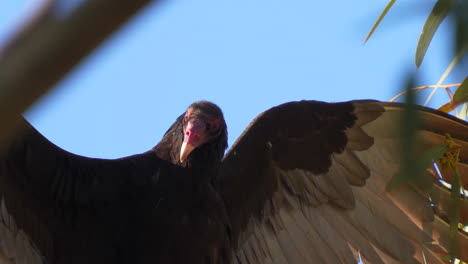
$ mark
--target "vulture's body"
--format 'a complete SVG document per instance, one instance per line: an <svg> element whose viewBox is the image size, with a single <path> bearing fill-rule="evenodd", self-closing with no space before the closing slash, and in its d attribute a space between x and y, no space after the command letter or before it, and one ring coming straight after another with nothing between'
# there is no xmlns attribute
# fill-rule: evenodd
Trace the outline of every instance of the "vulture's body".
<svg viewBox="0 0 468 264"><path fill-rule="evenodd" d="M158 145L146 153L115 160L92 159L71 154L55 146L24 121L23 129L0 153L0 263L257 263L355 263L359 257L366 263L444 263L442 258L449 250L449 228L446 222L450 192L439 184L432 170L423 175L433 183L423 186L403 185L386 192L386 185L401 168L398 122L403 105L364 101L356 101L332 104L312 101L300 101L277 106L259 115L225 155L228 132L220 109L207 101L195 103L172 125ZM424 108L418 108L423 123L418 133L420 139L419 152L444 142L444 133L449 133L461 147L458 169L463 182L468 186L468 124L442 113ZM468 236L459 229L458 249L454 253L459 259L468 260ZM468 222L468 204L461 199L460 222Z"/></svg>

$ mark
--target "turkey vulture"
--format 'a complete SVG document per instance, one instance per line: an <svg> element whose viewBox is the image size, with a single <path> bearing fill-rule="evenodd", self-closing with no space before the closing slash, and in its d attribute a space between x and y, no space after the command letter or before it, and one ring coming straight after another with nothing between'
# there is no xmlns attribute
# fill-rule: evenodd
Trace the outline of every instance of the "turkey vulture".
<svg viewBox="0 0 468 264"><path fill-rule="evenodd" d="M248 127L227 153L227 128L220 108L213 103L202 101L193 104L178 118L155 147L145 153L114 160L97 159L79 156L63 150L51 143L23 119L23 130L10 141L0 154L0 263L295 263L356 263L358 258L365 263L444 263L450 247L448 219L450 192L440 185L434 170L427 170L423 176L432 180L430 186L404 184L387 192L386 186L401 166L398 124L404 105L371 101L354 101L339 103L311 101L290 102L273 108L259 115ZM468 187L468 124L444 113L420 107L419 152L444 142L444 134L448 133L461 147L458 169L463 185ZM464 231L458 230L459 237L455 257L468 261L468 236ZM460 198L460 222L468 223L468 202ZM449 183L454 173L444 173Z"/></svg>

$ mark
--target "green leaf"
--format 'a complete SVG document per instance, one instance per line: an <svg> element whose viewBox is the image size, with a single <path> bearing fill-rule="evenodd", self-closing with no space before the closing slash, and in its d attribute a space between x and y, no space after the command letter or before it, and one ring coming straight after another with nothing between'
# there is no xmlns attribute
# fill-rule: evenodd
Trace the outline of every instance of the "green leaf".
<svg viewBox="0 0 468 264"><path fill-rule="evenodd" d="M454 9L455 38L455 52L458 53L462 50L468 49L468 16L465 14L468 14L468 1L459 1L457 5Z"/></svg>
<svg viewBox="0 0 468 264"><path fill-rule="evenodd" d="M396 1L397 0L391 0L387 5L383 11L380 15L376 22L374 24L367 36L364 42L364 44L368 41L376 29L388 12L393 5Z"/></svg>
<svg viewBox="0 0 468 264"><path fill-rule="evenodd" d="M415 135L419 127L420 120L416 110L416 95L413 89L410 89L415 86L415 76L412 72L408 77L406 84L405 103L400 125L401 147L402 152L401 155L403 163L409 163L413 156L414 152L414 147L417 143L418 139Z"/></svg>
<svg viewBox="0 0 468 264"><path fill-rule="evenodd" d="M415 59L415 64L418 69L425 55L429 45L436 31L443 20L447 16L449 12L457 1L458 0L438 0L434 6L429 16L426 21L421 34L417 47Z"/></svg>
<svg viewBox="0 0 468 264"><path fill-rule="evenodd" d="M468 76L461 84L457 89L454 94L453 98L453 102L460 104L463 103L468 102Z"/></svg>
<svg viewBox="0 0 468 264"><path fill-rule="evenodd" d="M446 150L447 146L445 145L436 145L427 150L420 156L417 159L413 160L405 166L408 166L395 175L393 179L389 183L386 188L387 190L391 190L402 184L407 182L410 180L416 180L416 181L420 179L419 175L422 175L425 171L428 168L437 160L441 158L444 154Z"/></svg>
<svg viewBox="0 0 468 264"><path fill-rule="evenodd" d="M401 117L400 131L401 145L400 150L401 164L402 164L400 172L397 173L387 185L385 189L390 190L398 186L411 180L419 181L422 177L420 177L425 170L427 168L432 165L433 162L441 157L445 153L446 145L435 146L425 151L421 156L417 151L420 146L417 134L416 133L420 126L420 118L418 114L417 107L415 103L417 99L414 90L410 88L414 86L415 73L410 73L407 79L405 98L404 110Z"/></svg>
<svg viewBox="0 0 468 264"><path fill-rule="evenodd" d="M436 145L427 150L418 158L414 168L418 171L424 171L432 165L435 161L439 160L443 156L447 149L447 147L445 144L437 145Z"/></svg>
<svg viewBox="0 0 468 264"><path fill-rule="evenodd" d="M460 215L460 193L461 183L459 175L457 170L455 170L453 176L450 200L449 213L448 218L449 216L450 228L450 241L449 254L452 260L459 250L458 245L458 226Z"/></svg>

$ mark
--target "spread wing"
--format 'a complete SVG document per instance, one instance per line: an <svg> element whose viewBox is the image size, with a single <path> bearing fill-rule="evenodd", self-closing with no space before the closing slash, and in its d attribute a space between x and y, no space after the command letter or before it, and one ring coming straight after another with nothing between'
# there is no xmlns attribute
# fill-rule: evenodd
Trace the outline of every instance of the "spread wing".
<svg viewBox="0 0 468 264"><path fill-rule="evenodd" d="M176 175L183 176L183 172L158 158L151 152L115 160L93 159L75 155L67 152L52 144L23 119L23 130L0 154L0 263L114 263L127 257L119 253L125 241L138 233L141 229L135 228L138 215L133 201L144 200L150 194L155 196L153 200L157 201L157 196L166 189L171 189L170 184L177 179ZM132 252L131 247L125 252Z"/></svg>
<svg viewBox="0 0 468 264"><path fill-rule="evenodd" d="M359 258L365 263L428 263L445 263L440 257L448 254L450 241L447 220L449 192L434 179L432 188L403 185L386 192L386 185L400 168L398 126L402 105L369 101L354 101L342 103L327 103L311 101L300 101L281 105L264 112L254 120L226 155L223 161L221 184L223 196L231 222L234 245L233 254L235 263L356 263ZM445 131L450 133L457 143L462 144L461 160L458 166L464 186L468 186L468 124L442 113L424 108L419 108L424 125L417 135L422 139L422 149L443 143ZM458 259L468 260L468 235L459 229ZM468 219L468 203L461 199L460 222L466 223ZM426 177L434 178L434 173L428 171Z"/></svg>

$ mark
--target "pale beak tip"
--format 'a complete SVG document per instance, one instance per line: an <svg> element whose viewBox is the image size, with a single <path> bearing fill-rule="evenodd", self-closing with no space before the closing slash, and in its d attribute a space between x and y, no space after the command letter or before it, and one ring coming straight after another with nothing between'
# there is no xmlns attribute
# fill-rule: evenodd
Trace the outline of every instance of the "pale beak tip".
<svg viewBox="0 0 468 264"><path fill-rule="evenodd" d="M192 152L195 147L191 144L186 144L188 143L184 142L181 147L180 154L180 162L184 162L188 155Z"/></svg>

